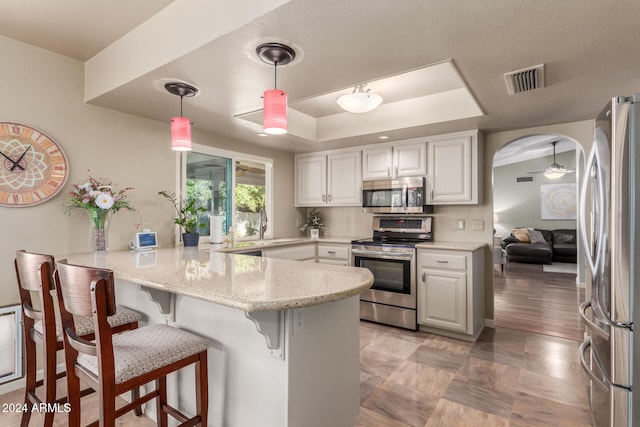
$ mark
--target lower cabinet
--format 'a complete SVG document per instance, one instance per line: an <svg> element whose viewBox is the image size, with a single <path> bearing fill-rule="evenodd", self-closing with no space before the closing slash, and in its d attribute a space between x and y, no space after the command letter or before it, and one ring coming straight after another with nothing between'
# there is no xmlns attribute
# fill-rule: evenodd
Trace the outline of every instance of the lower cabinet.
<svg viewBox="0 0 640 427"><path fill-rule="evenodd" d="M315 260L316 256L316 243L306 243L304 244L287 246L263 249L262 251L263 257L302 261L309 260Z"/></svg>
<svg viewBox="0 0 640 427"><path fill-rule="evenodd" d="M350 244L318 243L317 248L317 263L340 265L345 266L350 266Z"/></svg>
<svg viewBox="0 0 640 427"><path fill-rule="evenodd" d="M418 262L417 274L418 294L418 322L423 330L435 332L442 331L446 335L475 339L481 331L484 325L484 248L473 251L422 249L417 250Z"/></svg>

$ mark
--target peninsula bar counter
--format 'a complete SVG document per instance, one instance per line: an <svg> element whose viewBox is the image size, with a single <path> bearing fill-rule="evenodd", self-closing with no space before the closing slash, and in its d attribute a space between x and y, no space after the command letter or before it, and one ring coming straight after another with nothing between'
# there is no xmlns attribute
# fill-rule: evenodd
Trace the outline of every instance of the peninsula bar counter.
<svg viewBox="0 0 640 427"><path fill-rule="evenodd" d="M336 426L352 427L359 412L359 293L371 286L374 276L365 269L215 252L205 249L176 247L151 251L113 251L57 256L58 260L66 258L70 263L110 269L115 273L117 303L143 313L143 324L167 323L209 339L209 426L315 427ZM186 371L168 378L169 401L187 414L193 411L193 374ZM155 407L150 403L144 411L155 420Z"/></svg>

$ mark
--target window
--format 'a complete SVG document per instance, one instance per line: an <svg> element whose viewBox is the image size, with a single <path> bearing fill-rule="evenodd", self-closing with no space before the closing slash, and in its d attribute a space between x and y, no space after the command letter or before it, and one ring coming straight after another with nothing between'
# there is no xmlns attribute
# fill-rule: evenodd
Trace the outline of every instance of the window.
<svg viewBox="0 0 640 427"><path fill-rule="evenodd" d="M199 229L200 237L208 237L210 233L210 216L215 215L221 217L223 235L228 233L230 227L234 228L235 237L241 239L259 239L260 218L263 209L268 220L272 220L271 197L273 160L207 147L194 145L194 149L182 156L184 174L181 178L184 199L196 199L196 204L207 209L200 221L206 225ZM266 236L272 236L272 227L267 220Z"/></svg>

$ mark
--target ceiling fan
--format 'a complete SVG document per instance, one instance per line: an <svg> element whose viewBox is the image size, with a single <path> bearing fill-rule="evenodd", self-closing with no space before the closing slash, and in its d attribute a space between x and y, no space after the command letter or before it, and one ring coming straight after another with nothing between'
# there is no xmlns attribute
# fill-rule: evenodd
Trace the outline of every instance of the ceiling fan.
<svg viewBox="0 0 640 427"><path fill-rule="evenodd" d="M568 173L575 173L575 169L568 169L561 165L556 162L556 145L559 141L555 141L551 143L553 147L553 163L547 167L544 171L530 172L526 172L529 174L542 174L546 177L550 179L556 179L561 177Z"/></svg>

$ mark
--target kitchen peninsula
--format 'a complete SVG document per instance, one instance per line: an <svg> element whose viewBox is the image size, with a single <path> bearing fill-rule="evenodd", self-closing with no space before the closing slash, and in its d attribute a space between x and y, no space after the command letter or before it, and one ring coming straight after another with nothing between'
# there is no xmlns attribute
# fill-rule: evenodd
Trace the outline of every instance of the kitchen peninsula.
<svg viewBox="0 0 640 427"><path fill-rule="evenodd" d="M373 275L365 269L257 257L217 252L204 249L178 247L141 252L126 251L65 255L70 263L106 268L115 271L117 303L142 312L147 323L167 323L209 338L209 426L259 426L263 427L302 426L353 426L359 410L359 293L371 286ZM193 410L193 378L188 371L168 380L170 402L188 413ZM153 418L155 410L151 404L145 411Z"/></svg>

